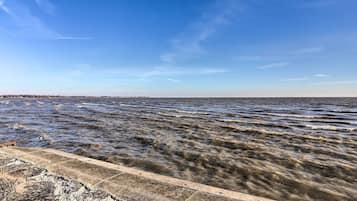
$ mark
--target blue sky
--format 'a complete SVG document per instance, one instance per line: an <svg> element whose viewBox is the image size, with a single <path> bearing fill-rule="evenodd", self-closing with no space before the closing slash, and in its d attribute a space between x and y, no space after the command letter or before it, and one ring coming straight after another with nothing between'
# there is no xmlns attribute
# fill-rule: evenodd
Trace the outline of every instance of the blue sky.
<svg viewBox="0 0 357 201"><path fill-rule="evenodd" d="M0 0L0 94L101 95L124 96L357 96L357 0L269 0L265 1L251 0L169 0L108 0L104 1L70 0Z"/></svg>

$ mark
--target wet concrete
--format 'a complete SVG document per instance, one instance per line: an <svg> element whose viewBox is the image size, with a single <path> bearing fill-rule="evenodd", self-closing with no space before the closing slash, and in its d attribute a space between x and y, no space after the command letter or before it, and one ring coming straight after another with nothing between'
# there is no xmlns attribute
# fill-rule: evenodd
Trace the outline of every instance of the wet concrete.
<svg viewBox="0 0 357 201"><path fill-rule="evenodd" d="M51 149L10 147L4 147L0 149L0 166L1 170L0 181L0 200L101 200L105 201L118 200L143 201L165 200L192 201L207 201L211 200L220 201L268 201L269 199L254 196L246 194L227 190L151 173L136 169L105 162L59 151Z"/></svg>

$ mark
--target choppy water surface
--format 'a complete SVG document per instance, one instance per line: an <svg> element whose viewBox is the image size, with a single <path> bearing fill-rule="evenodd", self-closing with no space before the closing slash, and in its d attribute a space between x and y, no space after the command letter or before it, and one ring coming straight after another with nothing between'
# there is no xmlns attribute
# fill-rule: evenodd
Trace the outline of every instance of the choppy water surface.
<svg viewBox="0 0 357 201"><path fill-rule="evenodd" d="M50 147L103 160L135 167L154 172L233 190L283 200L357 200L357 99L348 98L328 99L288 99L175 99L123 98L10 98L0 100L0 140L16 140L18 145Z"/></svg>

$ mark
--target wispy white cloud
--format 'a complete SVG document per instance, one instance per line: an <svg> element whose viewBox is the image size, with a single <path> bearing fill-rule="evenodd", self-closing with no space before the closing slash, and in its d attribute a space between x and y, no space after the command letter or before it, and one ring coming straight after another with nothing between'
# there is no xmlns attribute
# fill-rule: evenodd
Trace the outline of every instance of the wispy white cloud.
<svg viewBox="0 0 357 201"><path fill-rule="evenodd" d="M161 64L145 72L140 73L140 76L146 77L165 76L197 75L206 75L226 73L227 69L216 68L182 67L178 65L179 62L200 57L205 52L204 45L205 42L225 25L229 24L236 14L239 8L239 1L231 0L218 0L208 8L201 14L200 18L193 22L187 27L176 37L171 40L171 49L161 54L160 57Z"/></svg>
<svg viewBox="0 0 357 201"><path fill-rule="evenodd" d="M228 72L227 70L219 68L198 68L178 67L173 67L171 66L167 67L161 66L159 67L155 67L151 69L138 72L137 76L144 77L166 76L173 76L192 75L208 75L224 73Z"/></svg>
<svg viewBox="0 0 357 201"><path fill-rule="evenodd" d="M56 8L54 4L49 0L35 0L36 3L41 10L46 13L52 15L55 13Z"/></svg>
<svg viewBox="0 0 357 201"><path fill-rule="evenodd" d="M181 80L170 78L167 79L167 80L174 83L178 83L182 81Z"/></svg>
<svg viewBox="0 0 357 201"><path fill-rule="evenodd" d="M328 74L324 74L320 73L321 74L315 74L311 76L299 77L289 78L281 79L280 81L284 82L299 81L303 81L310 80L310 77L312 81L314 77L315 79L315 80L319 78L326 78L330 76ZM319 82L323 84L324 83L332 83L330 82ZM336 82L331 82L334 83Z"/></svg>
<svg viewBox="0 0 357 201"><path fill-rule="evenodd" d="M175 77L176 80L178 76L199 75L204 76L222 74L228 72L227 70L220 68L194 68L186 67L162 66L139 68L118 67L114 68L99 68L96 66L88 64L78 64L73 66L73 68L65 73L65 76L74 77L97 77L108 78L112 79L121 77L146 79L155 78L160 78Z"/></svg>
<svg viewBox="0 0 357 201"><path fill-rule="evenodd" d="M259 69L268 69L275 68L284 67L290 65L290 62L275 62L277 63L272 63L256 67Z"/></svg>
<svg viewBox="0 0 357 201"><path fill-rule="evenodd" d="M319 82L313 84L315 85L348 85L357 84L357 80L342 80L338 81L333 81Z"/></svg>
<svg viewBox="0 0 357 201"><path fill-rule="evenodd" d="M322 47L309 47L305 48L299 49L292 53L297 54L308 54L319 53L323 51L325 49Z"/></svg>
<svg viewBox="0 0 357 201"><path fill-rule="evenodd" d="M0 11L4 12L9 16L10 16L12 20L19 30L12 30L18 33L13 35L20 35L26 37L36 37L48 39L59 40L87 40L91 38L89 37L71 36L60 33L50 28L38 17L34 15L28 7L21 3L12 1L8 5L8 1L0 0Z"/></svg>
<svg viewBox="0 0 357 201"><path fill-rule="evenodd" d="M267 54L262 55L258 54L248 55L239 56L234 58L234 60L249 62L264 61L276 61L278 62L276 63L281 63L277 61L287 60L294 60L304 58L307 56L320 53L326 50L325 49L324 47L319 47L315 46L317 47L305 47L293 49L294 50L288 49L283 49L279 51L280 53L272 55L265 55Z"/></svg>
<svg viewBox="0 0 357 201"><path fill-rule="evenodd" d="M324 78L329 77L329 75L327 74L316 74L314 75L315 77Z"/></svg>
<svg viewBox="0 0 357 201"><path fill-rule="evenodd" d="M68 36L64 36L60 35L52 39L59 40L90 40L94 38L90 37L84 37Z"/></svg>
<svg viewBox="0 0 357 201"><path fill-rule="evenodd" d="M9 9L8 9L6 5L5 7L5 0L0 0L0 9L2 10L9 15L11 15L11 13Z"/></svg>
<svg viewBox="0 0 357 201"><path fill-rule="evenodd" d="M296 78L290 78L282 79L279 81L286 82L301 81L305 81L309 79L306 77L298 77Z"/></svg>
<svg viewBox="0 0 357 201"><path fill-rule="evenodd" d="M37 17L31 14L30 10L28 8L21 4L20 5L16 5L16 7L9 7L6 3L6 1L3 1L1 5L2 10L6 12L5 13L9 15L15 24L15 25L21 29L20 33L25 34L28 36L48 37L57 37L59 34L54 31L50 29Z"/></svg>
<svg viewBox="0 0 357 201"><path fill-rule="evenodd" d="M204 51L203 44L205 42L214 34L221 28L225 25L229 24L232 19L236 14L239 7L239 1L229 0L219 0L221 1L216 1L214 5L209 9L202 13L201 18L191 24L191 25L188 29L184 31L177 37L172 40L172 45L171 50L163 53L160 56L161 61L165 63L174 63L179 60L183 60L197 57Z"/></svg>

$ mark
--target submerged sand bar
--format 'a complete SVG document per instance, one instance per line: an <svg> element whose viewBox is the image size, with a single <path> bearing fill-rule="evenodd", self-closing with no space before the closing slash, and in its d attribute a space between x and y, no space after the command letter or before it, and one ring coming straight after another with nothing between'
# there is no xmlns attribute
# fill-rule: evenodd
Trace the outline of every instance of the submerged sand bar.
<svg viewBox="0 0 357 201"><path fill-rule="evenodd" d="M52 149L36 148L4 147L0 149L0 154L4 154L33 164L46 169L50 172L63 177L81 182L91 188L105 191L120 199L129 200L151 201L155 200L202 201L208 201L212 200L217 201L269 201L270 199L250 195L205 185L161 175L119 165L80 156Z"/></svg>

